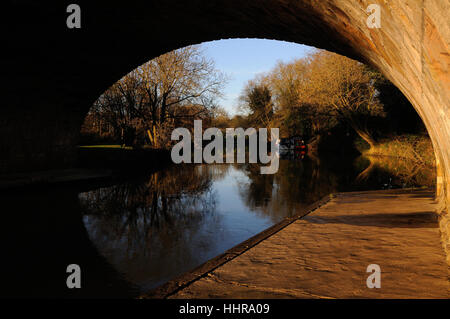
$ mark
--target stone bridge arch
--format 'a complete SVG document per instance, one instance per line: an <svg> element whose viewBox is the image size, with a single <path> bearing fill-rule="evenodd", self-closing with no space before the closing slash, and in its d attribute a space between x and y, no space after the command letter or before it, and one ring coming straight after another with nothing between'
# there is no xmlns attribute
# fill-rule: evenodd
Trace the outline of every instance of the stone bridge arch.
<svg viewBox="0 0 450 319"><path fill-rule="evenodd" d="M197 0L185 1L167 0L131 2L85 1L39 1L7 1L11 5L4 20L8 25L3 30L3 47L8 56L2 68L3 77L9 84L0 109L0 154L0 172L65 167L74 160L77 140L81 123L92 102L110 85L132 69L154 57L177 48L206 41L230 38L262 38L289 41L318 47L339 53L375 66L400 89L411 102L425 123L432 140L438 165L437 196L444 209L450 201L450 80L449 76L450 4L447 0L258 0ZM66 8L72 2L78 3L81 8L81 29L67 29L66 24ZM366 8L371 4L378 4L381 9L381 28L368 28Z"/></svg>

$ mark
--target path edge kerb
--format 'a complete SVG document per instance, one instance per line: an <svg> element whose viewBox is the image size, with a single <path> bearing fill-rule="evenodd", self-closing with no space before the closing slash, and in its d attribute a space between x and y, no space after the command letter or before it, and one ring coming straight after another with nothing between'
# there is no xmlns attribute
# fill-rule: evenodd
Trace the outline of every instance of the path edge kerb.
<svg viewBox="0 0 450 319"><path fill-rule="evenodd" d="M167 298L207 275L219 267L239 256L256 245L280 231L292 223L316 210L327 203L340 193L333 193L327 195L296 213L294 216L288 217L239 244L233 247L221 254L207 261L199 266L164 284L138 297L140 299L163 299Z"/></svg>

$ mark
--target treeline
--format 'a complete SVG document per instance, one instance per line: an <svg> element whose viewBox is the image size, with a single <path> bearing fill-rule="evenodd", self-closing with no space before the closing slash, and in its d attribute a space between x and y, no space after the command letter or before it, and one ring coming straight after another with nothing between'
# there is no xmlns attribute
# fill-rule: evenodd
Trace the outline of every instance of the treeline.
<svg viewBox="0 0 450 319"><path fill-rule="evenodd" d="M380 140L390 136L411 133L426 132L420 118L402 93L378 72L363 64L345 57L325 51L318 51L306 57L289 63L279 63L269 73L260 75L249 81L241 94L239 108L241 115L229 120L245 126L260 127L279 127L282 138L300 134L311 143L336 132L354 132L372 148Z"/></svg>
<svg viewBox="0 0 450 319"><path fill-rule="evenodd" d="M404 134L427 134L422 122L413 108L401 92L378 72L361 63L327 51L318 51L306 57L287 63L279 63L268 73L259 75L246 84L238 101L238 115L231 117L217 103L217 98L221 96L221 91L227 80L224 74L215 69L213 61L204 56L199 46L191 46L162 55L139 67L111 86L94 104L86 118L82 131L83 142L88 144L107 142L136 146L149 145L155 148L165 148L171 145L170 137L173 129L177 127L192 128L194 119L203 119L203 127L233 128L240 127L279 127L281 137L300 135L311 145L318 145L333 136L331 144L340 144L342 136L359 137L371 149L384 139Z"/></svg>
<svg viewBox="0 0 450 319"><path fill-rule="evenodd" d="M83 142L92 143L105 141L135 146L149 145L155 148L165 148L170 142L170 134L175 127L189 127L193 125L193 119L201 119L208 120L212 118L217 107L216 100L221 94L221 90L226 82L226 78L222 73L215 69L213 61L204 56L199 46L189 46L160 56L148 62L134 70L115 83L99 97L87 115L81 131Z"/></svg>

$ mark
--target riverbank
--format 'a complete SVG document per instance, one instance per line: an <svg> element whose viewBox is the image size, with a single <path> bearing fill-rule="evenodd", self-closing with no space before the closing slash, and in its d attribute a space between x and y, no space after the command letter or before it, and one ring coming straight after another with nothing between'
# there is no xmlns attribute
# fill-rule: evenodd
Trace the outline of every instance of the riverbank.
<svg viewBox="0 0 450 319"><path fill-rule="evenodd" d="M145 298L335 298L449 298L449 270L441 244L433 190L390 190L385 191L352 192L335 194L329 202L292 223L217 267L203 269L203 273L195 273L196 279L183 284L183 279L192 274L187 274L142 297ZM378 264L381 269L381 289L369 289L366 285L366 280L369 275L366 270L369 264Z"/></svg>
<svg viewBox="0 0 450 319"><path fill-rule="evenodd" d="M140 149L124 148L117 146L105 145L95 146L86 146L78 148L78 160L75 167L62 169L58 169L13 173L0 175L0 190L12 190L37 187L58 186L75 186L83 184L93 184L104 182L110 182L122 178L124 175L129 176L140 172L143 170L147 172L161 169L171 164L169 151L157 149Z"/></svg>
<svg viewBox="0 0 450 319"><path fill-rule="evenodd" d="M94 183L108 180L112 178L112 171L105 169L92 169L74 168L72 169L68 169L52 170L32 172L23 173L7 174L0 175L0 190L10 190L53 185L66 186L71 186L87 182Z"/></svg>
<svg viewBox="0 0 450 319"><path fill-rule="evenodd" d="M380 141L371 148L369 149L365 148L360 145L357 145L358 150L365 156L383 156L396 157L400 159L404 159L414 163L417 165L422 165L431 167L435 167L435 157L433 147L430 139L428 136L416 135L404 135L400 136L396 136L389 139L385 139Z"/></svg>
<svg viewBox="0 0 450 319"><path fill-rule="evenodd" d="M117 145L91 145L89 146L80 146L78 149L78 161L77 166L87 168L97 168L99 167L112 169L116 171L126 170L128 171L155 168L163 168L172 162L170 156L170 151L163 149L144 148L134 149L131 147L121 147Z"/></svg>

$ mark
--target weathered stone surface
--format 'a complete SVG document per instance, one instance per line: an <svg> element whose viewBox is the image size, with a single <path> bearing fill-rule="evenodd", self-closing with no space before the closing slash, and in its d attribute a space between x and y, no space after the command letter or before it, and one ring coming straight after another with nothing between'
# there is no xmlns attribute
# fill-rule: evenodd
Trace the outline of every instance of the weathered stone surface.
<svg viewBox="0 0 450 319"><path fill-rule="evenodd" d="M446 254L446 259L449 266L450 264L450 219L449 214L444 211L440 214L439 219L440 228L441 234L441 242L443 247Z"/></svg>
<svg viewBox="0 0 450 319"><path fill-rule="evenodd" d="M377 192L342 193L328 203L276 233L234 259L207 274L207 275L174 294L169 298L450 298L449 269L445 261L445 255L439 244L440 237L433 193L428 191L400 192ZM369 264L378 264L381 269L381 288L368 288L365 281L369 275L366 271Z"/></svg>
<svg viewBox="0 0 450 319"><path fill-rule="evenodd" d="M66 8L70 1L25 1L15 2L2 20L9 25L2 29L2 45L6 54L2 61L2 76L9 85L2 95L2 105L0 109L0 172L66 167L71 165L75 156L74 148L83 118L94 100L109 86L125 74L148 60L173 49L210 40L244 37L276 39L306 44L340 53L369 63L381 70L409 99L422 118L431 136L438 164L438 185L437 194L441 201L440 209L445 211L450 201L450 81L449 76L450 2L445 0L321 0L216 0L118 2L98 1L82 2L82 29L66 29ZM373 3L381 5L381 29L368 29L366 7Z"/></svg>

